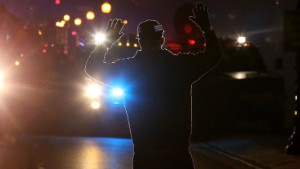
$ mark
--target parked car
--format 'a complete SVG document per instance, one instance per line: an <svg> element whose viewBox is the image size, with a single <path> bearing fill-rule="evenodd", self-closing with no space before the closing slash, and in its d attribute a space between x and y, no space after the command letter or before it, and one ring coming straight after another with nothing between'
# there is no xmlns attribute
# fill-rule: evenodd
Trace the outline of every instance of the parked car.
<svg viewBox="0 0 300 169"><path fill-rule="evenodd" d="M272 131L280 129L283 124L284 104L285 100L284 81L283 77L267 70L263 59L257 47L247 42L237 43L231 43L223 41L224 58L213 70L193 85L193 128L194 136L198 137L204 133L213 135L227 132L264 131Z"/></svg>

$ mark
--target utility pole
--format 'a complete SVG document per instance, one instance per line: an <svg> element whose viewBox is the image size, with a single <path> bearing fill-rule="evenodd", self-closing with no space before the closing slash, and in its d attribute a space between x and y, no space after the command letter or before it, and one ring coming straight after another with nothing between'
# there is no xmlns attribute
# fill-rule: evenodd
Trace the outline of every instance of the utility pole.
<svg viewBox="0 0 300 169"><path fill-rule="evenodd" d="M286 152L289 154L300 155L300 123L300 0L298 0L296 10L288 11L286 11L285 20L285 28L284 37L286 42L285 45L285 49L288 51L296 51L297 53L295 60L296 64L296 71L297 75L296 84L297 86L295 96L295 100L294 123L294 128L292 133L289 139L289 143L286 147Z"/></svg>

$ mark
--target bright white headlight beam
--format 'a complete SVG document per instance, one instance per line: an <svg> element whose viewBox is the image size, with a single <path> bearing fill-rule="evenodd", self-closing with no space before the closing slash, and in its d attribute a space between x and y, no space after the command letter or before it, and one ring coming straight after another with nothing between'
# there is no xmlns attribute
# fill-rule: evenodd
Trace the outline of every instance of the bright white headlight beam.
<svg viewBox="0 0 300 169"><path fill-rule="evenodd" d="M86 90L86 94L88 98L97 98L101 95L102 91L100 86L98 85L92 84L88 86L87 86Z"/></svg>
<svg viewBox="0 0 300 169"><path fill-rule="evenodd" d="M97 33L94 37L94 38L96 45L99 45L105 42L106 40L106 35L103 33Z"/></svg>
<svg viewBox="0 0 300 169"><path fill-rule="evenodd" d="M246 42L246 37L242 36L241 36L237 38L237 42L240 44L242 44Z"/></svg>

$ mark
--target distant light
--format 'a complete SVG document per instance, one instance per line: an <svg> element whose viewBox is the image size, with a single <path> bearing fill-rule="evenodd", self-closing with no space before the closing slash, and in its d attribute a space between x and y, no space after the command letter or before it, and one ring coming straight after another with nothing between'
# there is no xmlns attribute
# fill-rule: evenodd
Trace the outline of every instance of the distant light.
<svg viewBox="0 0 300 169"><path fill-rule="evenodd" d="M61 23L63 26L67 23L66 22L65 20L62 20Z"/></svg>
<svg viewBox="0 0 300 169"><path fill-rule="evenodd" d="M127 41L126 46L129 47L130 45L129 41L128 43Z"/></svg>
<svg viewBox="0 0 300 169"><path fill-rule="evenodd" d="M88 20L94 20L95 18L95 13L92 11L88 11L86 14L87 21Z"/></svg>
<svg viewBox="0 0 300 169"><path fill-rule="evenodd" d="M189 39L188 42L189 45L195 45L196 41L193 39Z"/></svg>
<svg viewBox="0 0 300 169"><path fill-rule="evenodd" d="M237 42L240 44L242 44L246 42L246 37L242 36L241 36L237 38Z"/></svg>
<svg viewBox="0 0 300 169"><path fill-rule="evenodd" d="M233 79L238 79L239 80L247 78L247 74L244 72L239 72L235 73L230 73L231 77L235 78Z"/></svg>
<svg viewBox="0 0 300 169"><path fill-rule="evenodd" d="M42 32L39 28L38 33L38 35L41 36L42 34Z"/></svg>
<svg viewBox="0 0 300 169"><path fill-rule="evenodd" d="M82 42L79 42L79 46L83 46L82 47L86 45Z"/></svg>
<svg viewBox="0 0 300 169"><path fill-rule="evenodd" d="M63 18L65 21L69 21L70 19L70 15L66 14L65 14Z"/></svg>
<svg viewBox="0 0 300 169"><path fill-rule="evenodd" d="M101 105L99 101L92 101L91 104L91 108L96 110L97 108L98 110L101 106Z"/></svg>
<svg viewBox="0 0 300 169"><path fill-rule="evenodd" d="M64 27L65 22L57 21L56 23L56 27L60 27L60 28Z"/></svg>
<svg viewBox="0 0 300 169"><path fill-rule="evenodd" d="M59 0L54 0L54 2L57 6L58 5L62 2Z"/></svg>
<svg viewBox="0 0 300 169"><path fill-rule="evenodd" d="M298 115L297 110L294 111L294 112L295 117L296 116Z"/></svg>
<svg viewBox="0 0 300 169"><path fill-rule="evenodd" d="M125 24L128 24L128 20L124 20L123 23L123 24L127 25Z"/></svg>
<svg viewBox="0 0 300 169"><path fill-rule="evenodd" d="M47 51L48 50L44 49L43 48L42 53L47 53Z"/></svg>
<svg viewBox="0 0 300 169"><path fill-rule="evenodd" d="M74 19L74 23L77 27L78 26L82 24L82 22L81 18L78 17Z"/></svg>
<svg viewBox="0 0 300 169"><path fill-rule="evenodd" d="M46 48L49 46L48 43L45 43L44 46Z"/></svg>
<svg viewBox="0 0 300 169"><path fill-rule="evenodd" d="M138 44L136 43L135 42L133 46L136 48L138 47Z"/></svg>
<svg viewBox="0 0 300 169"><path fill-rule="evenodd" d="M101 11L106 14L107 14L111 12L111 8L112 8L110 3L106 2L104 2L101 6Z"/></svg>
<svg viewBox="0 0 300 169"><path fill-rule="evenodd" d="M122 42L118 42L118 46L122 46Z"/></svg>
<svg viewBox="0 0 300 169"><path fill-rule="evenodd" d="M15 61L15 66L19 66L20 64L20 62L19 61Z"/></svg>
<svg viewBox="0 0 300 169"><path fill-rule="evenodd" d="M76 31L72 31L71 33L73 36L77 35L77 32Z"/></svg>

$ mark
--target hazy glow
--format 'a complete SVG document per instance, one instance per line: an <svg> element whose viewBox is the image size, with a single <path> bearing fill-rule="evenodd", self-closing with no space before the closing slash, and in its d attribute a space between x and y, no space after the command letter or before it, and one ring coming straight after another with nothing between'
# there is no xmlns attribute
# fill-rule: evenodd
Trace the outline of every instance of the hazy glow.
<svg viewBox="0 0 300 169"><path fill-rule="evenodd" d="M63 27L61 23L62 22L57 21L56 23L56 27Z"/></svg>
<svg viewBox="0 0 300 169"><path fill-rule="evenodd" d="M241 44L246 42L246 38L247 37L241 36L237 38L237 42Z"/></svg>
<svg viewBox="0 0 300 169"><path fill-rule="evenodd" d="M98 101L92 101L91 104L91 108L94 109L99 109L101 107L101 103Z"/></svg>
<svg viewBox="0 0 300 169"><path fill-rule="evenodd" d="M231 75L233 78L241 80L241 79L245 79L247 76L247 74L243 72L239 72L235 73L232 73Z"/></svg>
<svg viewBox="0 0 300 169"><path fill-rule="evenodd" d="M106 14L107 14L111 12L111 8L112 8L110 3L106 2L104 2L101 6L101 11Z"/></svg>
<svg viewBox="0 0 300 169"><path fill-rule="evenodd" d="M0 90L2 90L4 86L4 77L2 73L0 73Z"/></svg>
<svg viewBox="0 0 300 169"><path fill-rule="evenodd" d="M115 88L114 90L113 88L112 95L118 97L123 97L124 96L124 92L123 89L119 88Z"/></svg>
<svg viewBox="0 0 300 169"><path fill-rule="evenodd" d="M93 11L88 11L86 14L86 16L87 20L91 20L95 19L95 15Z"/></svg>
<svg viewBox="0 0 300 169"><path fill-rule="evenodd" d="M97 33L94 38L95 39L95 43L98 45L103 43L106 39L106 37L104 33Z"/></svg>
<svg viewBox="0 0 300 169"><path fill-rule="evenodd" d="M63 18L65 21L69 21L70 19L70 15L66 14L65 14Z"/></svg>
<svg viewBox="0 0 300 169"><path fill-rule="evenodd" d="M20 62L19 61L15 61L15 66L19 66L20 64Z"/></svg>
<svg viewBox="0 0 300 169"><path fill-rule="evenodd" d="M82 24L82 20L79 18L75 18L74 20L74 24L77 26L81 25Z"/></svg>
<svg viewBox="0 0 300 169"><path fill-rule="evenodd" d="M89 98L97 98L101 95L102 91L101 87L100 86L95 84L90 84L92 85L87 86L86 91L86 96Z"/></svg>

